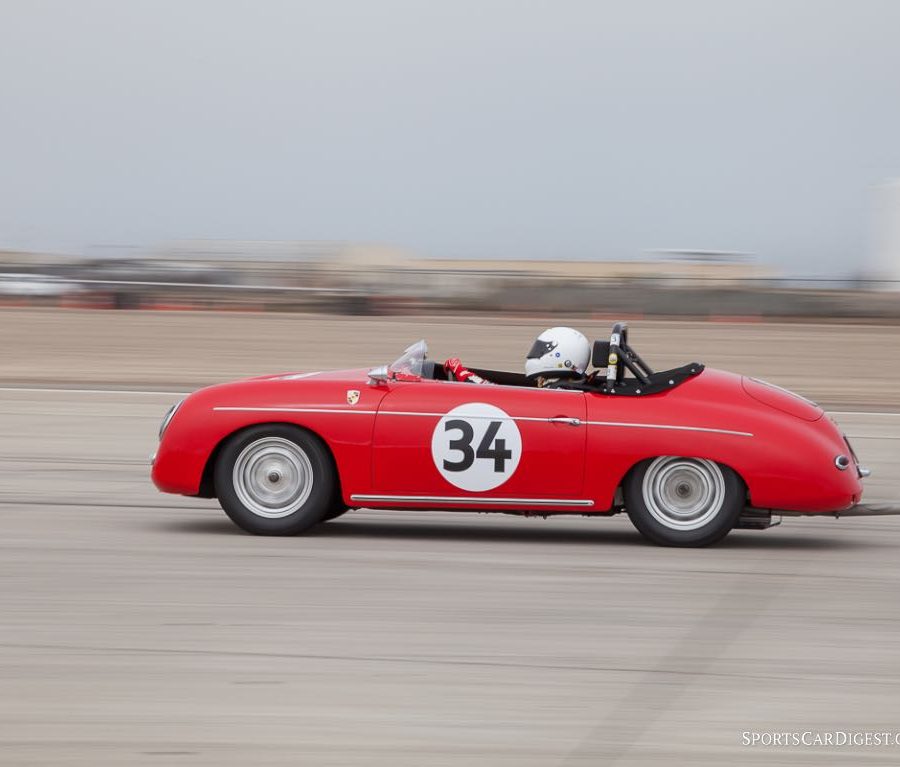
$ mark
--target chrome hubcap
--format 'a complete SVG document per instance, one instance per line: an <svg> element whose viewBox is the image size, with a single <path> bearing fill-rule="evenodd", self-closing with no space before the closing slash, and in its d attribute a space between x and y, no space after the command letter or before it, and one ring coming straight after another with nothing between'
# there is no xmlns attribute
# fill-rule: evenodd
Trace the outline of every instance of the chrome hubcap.
<svg viewBox="0 0 900 767"><path fill-rule="evenodd" d="M724 477L718 465L709 460L677 457L661 457L654 460L645 474L642 485L643 499L650 513L656 521L671 529L687 531L699 528L706 524L718 514L725 501Z"/></svg>
<svg viewBox="0 0 900 767"><path fill-rule="evenodd" d="M290 515L302 507L309 497L313 486L313 470L307 454L294 442L280 437L266 437L255 441L245 447L236 460L233 471L233 485L239 500L251 512L264 518L281 518Z"/></svg>

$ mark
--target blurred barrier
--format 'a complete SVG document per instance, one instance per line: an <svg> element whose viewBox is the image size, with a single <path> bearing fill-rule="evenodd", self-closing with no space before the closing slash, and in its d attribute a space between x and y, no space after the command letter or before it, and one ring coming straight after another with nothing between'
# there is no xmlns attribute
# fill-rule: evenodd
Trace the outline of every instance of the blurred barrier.
<svg viewBox="0 0 900 767"><path fill-rule="evenodd" d="M7 265L0 275L0 305L54 305L84 308L291 311L363 315L431 313L435 311L583 316L587 317L656 316L726 320L799 319L890 322L900 321L900 280L783 279L730 263L672 264L665 262L493 262L409 260L398 264L359 264L355 267L329 262L173 262L162 259L87 262L71 259L62 262Z"/></svg>

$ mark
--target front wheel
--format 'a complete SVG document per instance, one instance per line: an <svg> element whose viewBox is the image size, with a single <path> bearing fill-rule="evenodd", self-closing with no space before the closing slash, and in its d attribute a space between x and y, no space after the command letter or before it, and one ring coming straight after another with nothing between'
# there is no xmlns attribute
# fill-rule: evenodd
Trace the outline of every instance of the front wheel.
<svg viewBox="0 0 900 767"><path fill-rule="evenodd" d="M251 533L263 535L294 535L304 532L322 519L330 509L336 484L335 470L329 452L316 437L296 427L279 424L255 426L237 434L224 447L216 463L214 474L216 492L223 509L238 526Z"/></svg>
<svg viewBox="0 0 900 767"><path fill-rule="evenodd" d="M741 478L731 469L707 459L669 456L664 456L640 463L629 475L624 484L624 496L627 513L635 526L644 537L657 545L705 547L724 538L737 522L745 504L746 490Z"/></svg>
<svg viewBox="0 0 900 767"><path fill-rule="evenodd" d="M343 503L342 499L339 496L332 504L321 519L321 522L325 522L333 520L352 510L352 508Z"/></svg>

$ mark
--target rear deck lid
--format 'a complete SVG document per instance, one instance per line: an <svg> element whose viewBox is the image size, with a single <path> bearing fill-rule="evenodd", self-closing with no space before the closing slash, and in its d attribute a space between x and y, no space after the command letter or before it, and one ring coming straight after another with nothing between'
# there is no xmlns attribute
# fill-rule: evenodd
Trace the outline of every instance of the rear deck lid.
<svg viewBox="0 0 900 767"><path fill-rule="evenodd" d="M750 397L761 403L783 412L811 422L816 421L821 418L824 412L817 404L791 391L759 379L742 377L742 384L745 391Z"/></svg>

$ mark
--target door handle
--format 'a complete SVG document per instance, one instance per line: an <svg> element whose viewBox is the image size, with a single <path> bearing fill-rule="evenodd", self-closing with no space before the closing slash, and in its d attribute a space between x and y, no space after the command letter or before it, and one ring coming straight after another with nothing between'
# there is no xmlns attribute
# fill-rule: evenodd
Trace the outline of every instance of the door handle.
<svg viewBox="0 0 900 767"><path fill-rule="evenodd" d="M582 422L579 418L571 417L556 416L548 419L550 423L560 423L567 424L573 426L581 426Z"/></svg>

